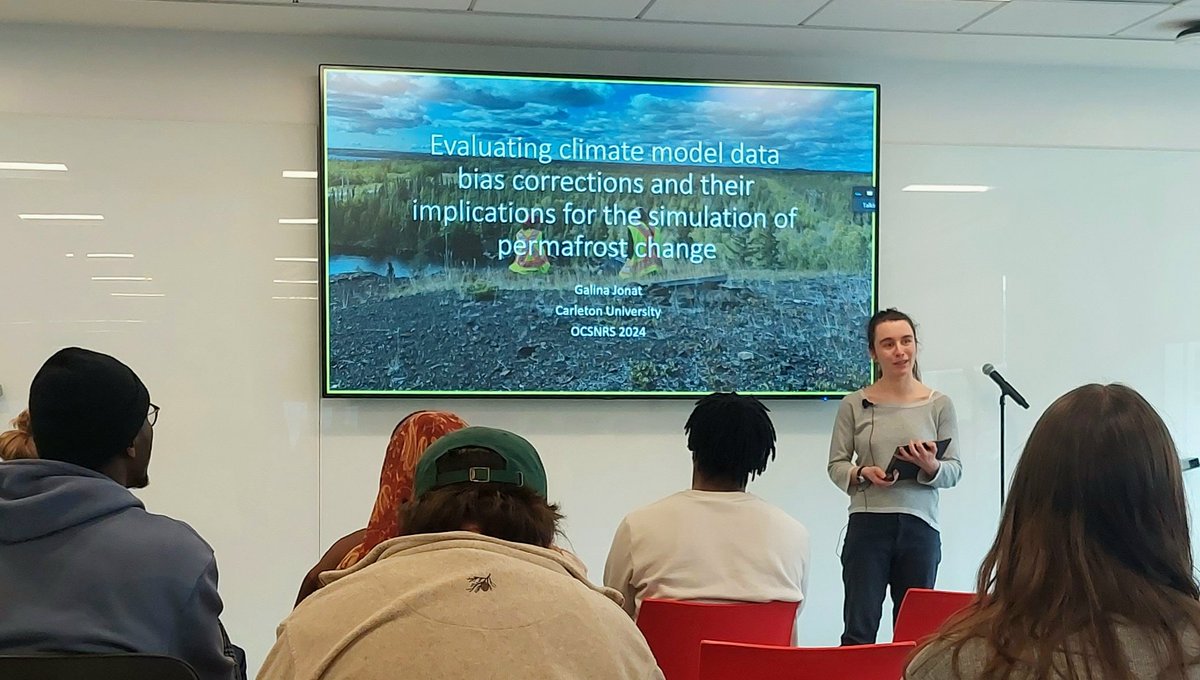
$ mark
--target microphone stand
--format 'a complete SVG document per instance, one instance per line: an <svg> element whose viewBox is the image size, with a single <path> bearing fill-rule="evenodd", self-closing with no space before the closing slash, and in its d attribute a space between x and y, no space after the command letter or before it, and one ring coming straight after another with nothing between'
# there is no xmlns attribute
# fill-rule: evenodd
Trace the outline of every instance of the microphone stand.
<svg viewBox="0 0 1200 680"><path fill-rule="evenodd" d="M999 436L1000 440L999 461L999 490L1000 510L1003 515L1006 496L1006 412L1007 396L1011 394L1018 405L1028 409L1029 405L1021 396L995 369L991 364L984 364L983 371L988 376L1000 387L999 414Z"/></svg>
<svg viewBox="0 0 1200 680"><path fill-rule="evenodd" d="M1000 441L999 460L1000 510L1002 516L1004 508L1006 492L1005 473L1005 420L1006 394L1002 389L999 404L999 435Z"/></svg>

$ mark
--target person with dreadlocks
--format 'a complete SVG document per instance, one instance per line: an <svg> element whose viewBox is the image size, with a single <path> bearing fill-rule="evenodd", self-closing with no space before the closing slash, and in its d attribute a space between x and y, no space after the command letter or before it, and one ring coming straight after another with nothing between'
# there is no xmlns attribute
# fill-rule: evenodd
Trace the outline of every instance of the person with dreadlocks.
<svg viewBox="0 0 1200 680"><path fill-rule="evenodd" d="M775 453L776 434L766 408L758 399L733 393L715 393L699 400L684 428L693 460L692 488L674 494L626 515L617 529L605 567L604 584L624 594L626 611L634 618L645 597L685 600L765 602L769 601L804 602L810 561L810 540L807 528L781 509L746 491L749 479L762 475Z"/></svg>

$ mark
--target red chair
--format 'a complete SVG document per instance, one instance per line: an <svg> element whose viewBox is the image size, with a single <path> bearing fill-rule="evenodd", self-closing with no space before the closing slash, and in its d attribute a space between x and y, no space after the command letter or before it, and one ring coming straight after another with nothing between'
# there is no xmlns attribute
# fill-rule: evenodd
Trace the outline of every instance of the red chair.
<svg viewBox="0 0 1200 680"><path fill-rule="evenodd" d="M706 641L701 644L699 680L900 680L908 659L916 647L914 642L838 647L816 648L783 647Z"/></svg>
<svg viewBox="0 0 1200 680"><path fill-rule="evenodd" d="M971 605L975 598L975 593L946 591L913 588L907 591L899 611L893 633L893 640L897 642L916 641L933 634L952 616Z"/></svg>
<svg viewBox="0 0 1200 680"><path fill-rule="evenodd" d="M715 640L764 644L787 645L791 643L797 607L797 602L734 603L706 603L648 598L642 602L636 621L667 680L697 680L701 640Z"/></svg>

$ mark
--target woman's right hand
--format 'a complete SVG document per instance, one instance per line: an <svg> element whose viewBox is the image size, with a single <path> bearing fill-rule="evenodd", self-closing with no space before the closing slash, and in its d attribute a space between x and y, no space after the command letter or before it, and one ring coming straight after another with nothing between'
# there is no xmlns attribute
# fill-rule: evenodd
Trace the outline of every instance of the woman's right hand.
<svg viewBox="0 0 1200 680"><path fill-rule="evenodd" d="M895 484L895 480L887 475L883 469L877 466L869 466L860 468L860 473L863 479L876 486L889 487Z"/></svg>

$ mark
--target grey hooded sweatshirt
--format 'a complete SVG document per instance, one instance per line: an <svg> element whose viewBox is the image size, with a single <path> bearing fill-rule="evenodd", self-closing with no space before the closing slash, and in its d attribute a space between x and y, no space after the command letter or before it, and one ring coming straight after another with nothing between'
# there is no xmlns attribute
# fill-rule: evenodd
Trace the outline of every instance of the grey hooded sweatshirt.
<svg viewBox="0 0 1200 680"><path fill-rule="evenodd" d="M244 676L244 655L229 643L218 618L223 606L217 592L217 570L212 549L188 524L148 512L135 496L107 476L69 463L47 460L18 460L0 463L0 654L68 652L87 653L157 653L180 658L192 665L202 680L230 680Z"/></svg>

